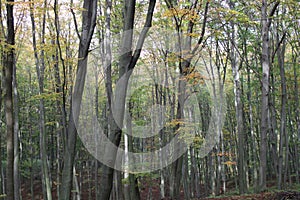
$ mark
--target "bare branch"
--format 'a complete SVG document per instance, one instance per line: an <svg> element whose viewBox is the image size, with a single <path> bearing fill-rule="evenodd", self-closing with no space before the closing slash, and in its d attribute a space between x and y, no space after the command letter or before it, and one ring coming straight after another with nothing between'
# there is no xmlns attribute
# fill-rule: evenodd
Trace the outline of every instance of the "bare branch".
<svg viewBox="0 0 300 200"><path fill-rule="evenodd" d="M200 45L203 41L205 33L206 27L207 17L209 5L209 1L207 1L206 4L204 14L204 16L202 28L201 35L195 47L192 51L192 55L193 54L196 52Z"/></svg>
<svg viewBox="0 0 300 200"><path fill-rule="evenodd" d="M275 50L272 55L271 60L272 64L273 63L275 56L280 46L283 42L286 36L286 32L284 32L281 38L281 39L277 45Z"/></svg>
<svg viewBox="0 0 300 200"><path fill-rule="evenodd" d="M140 56L141 51L147 34L149 30L152 25L152 19L155 6L156 2L156 0L150 0L148 8L148 12L146 17L146 21L145 22L144 27L139 37L132 59L128 68L129 70L134 68L135 65L137 61Z"/></svg>
<svg viewBox="0 0 300 200"><path fill-rule="evenodd" d="M268 27L270 27L272 20L272 18L276 10L280 3L280 1L277 1L273 7L269 15Z"/></svg>
<svg viewBox="0 0 300 200"><path fill-rule="evenodd" d="M73 0L71 0L70 10L73 17L74 24L75 26L75 30L77 35L79 39L81 39L78 28L78 26L76 18L74 11L72 7L73 7Z"/></svg>

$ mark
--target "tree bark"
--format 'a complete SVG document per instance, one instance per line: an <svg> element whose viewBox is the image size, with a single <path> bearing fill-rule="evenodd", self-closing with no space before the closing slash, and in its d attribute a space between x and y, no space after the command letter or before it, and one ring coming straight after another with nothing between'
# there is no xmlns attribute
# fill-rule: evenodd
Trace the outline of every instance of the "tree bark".
<svg viewBox="0 0 300 200"><path fill-rule="evenodd" d="M261 138L260 145L260 170L259 168L260 176L259 182L260 190L263 191L266 189L266 181L267 159L267 138L269 126L269 86L270 70L269 47L269 30L271 23L271 17L274 15L275 11L279 4L279 1L275 2L274 6L271 11L269 16L267 10L268 5L267 0L262 0L261 13L262 21L261 19L262 31L261 33L262 37L262 52L261 56L262 74L261 83L262 81L262 86L261 109L261 125L260 129L261 133L260 140Z"/></svg>
<svg viewBox="0 0 300 200"><path fill-rule="evenodd" d="M260 182L259 180L260 190L262 191L266 189L266 178L267 156L267 141L268 125L269 117L268 119L269 107L269 74L270 70L269 53L269 30L267 16L267 0L262 0L261 15L262 13L262 59L261 57L262 70L263 74L262 75L262 86L261 109L261 124L260 157Z"/></svg>
<svg viewBox="0 0 300 200"><path fill-rule="evenodd" d="M19 164L19 158L20 160L19 153L19 120L18 113L19 115L18 100L17 81L16 72L16 68L14 65L13 74L13 103L14 109L13 107L14 113L14 192L15 200L19 200L20 198L20 183Z"/></svg>
<svg viewBox="0 0 300 200"><path fill-rule="evenodd" d="M52 198L50 179L48 166L47 153L46 141L45 120L45 111L44 100L41 96L39 102L39 118L40 140L40 155L42 163L42 174L43 194L45 199L49 200L53 199ZM32 36L35 61L37 77L38 77L39 95L42 95L44 92L44 75L45 67L44 54L44 50L41 50L41 54L39 55L38 55L36 35L36 31L35 19L33 9L34 4L31 1L30 10L30 15L32 27ZM45 43L44 39L45 35L45 12L43 15L43 22L40 41L41 45L44 45ZM43 5L46 6L46 0Z"/></svg>
<svg viewBox="0 0 300 200"><path fill-rule="evenodd" d="M84 0L83 6L84 10L82 13L82 29L80 38L78 58L76 76L72 98L72 109L70 113L66 139L65 144L65 149L63 157L64 163L62 171L62 176L61 180L64 187L60 187L60 197L62 200L66 200L70 199L71 195L71 191L73 180L73 168L75 155L75 151L77 136L77 132L75 124L78 120L79 116L80 108L85 81L87 69L88 52L91 41L96 23L97 0Z"/></svg>
<svg viewBox="0 0 300 200"><path fill-rule="evenodd" d="M6 171L7 175L6 180L6 186L7 200L15 200L14 191L14 122L13 99L13 69L15 66L15 40L14 23L13 6L14 0L9 0L6 2L7 20L7 30L6 47L6 52L4 56L3 69L4 84L5 88L4 100L6 123L6 131L7 137L6 135L7 147L7 167Z"/></svg>
<svg viewBox="0 0 300 200"><path fill-rule="evenodd" d="M277 186L279 190L281 190L283 185L283 181L287 181L286 180L282 180L283 174L283 169L284 165L289 165L283 160L284 154L284 142L286 138L286 117L287 93L287 89L286 82L284 61L285 47L285 41L281 47L279 43L278 33L277 34L277 42L278 48L277 52L278 62L280 68L281 86L281 109L280 130L280 137L279 150L278 171L278 181ZM287 145L286 147L286 151L290 151L287 149Z"/></svg>
<svg viewBox="0 0 300 200"><path fill-rule="evenodd" d="M121 41L119 64L119 78L124 78L124 83L116 86L115 93L115 101L114 105L111 99L112 97L113 99L112 92L111 67L111 63L108 63L106 73L106 89L108 98L109 112L110 110L108 121L111 127L109 135L109 140L118 147L120 143L122 132L122 128L124 116L125 103L125 99L127 91L127 86L131 73L135 66L140 55L144 42L147 33L152 24L152 18L155 5L156 1L154 0L149 1L148 12L146 17L146 21L143 29L139 37L134 54L132 51L133 47L132 43L133 35L134 22L135 8L136 0L126 0L124 3L124 24L123 33ZM104 200L109 199L112 186L113 179L114 169L104 165L102 166L101 183L99 189L101 192L99 199ZM115 162L116 152L105 152L105 157L110 157L110 165L113 166ZM112 110L113 106L115 106L115 110L117 113L113 115ZM109 58L112 55L108 55Z"/></svg>
<svg viewBox="0 0 300 200"><path fill-rule="evenodd" d="M243 195L246 191L247 193L246 175L245 164L246 166L245 157L245 132L243 124L244 123L243 118L243 113L242 92L240 76L239 68L236 51L235 50L236 46L237 46L235 42L236 34L236 29L235 25L233 21L230 22L231 26L231 33L229 37L231 37L231 50L230 57L233 76L234 85L235 103L235 108L237 125L236 129L238 137L238 144L237 142L238 147L237 148L238 156L237 161L238 159L238 166L239 188L239 193ZM231 1L230 4L231 9L233 9L234 5Z"/></svg>

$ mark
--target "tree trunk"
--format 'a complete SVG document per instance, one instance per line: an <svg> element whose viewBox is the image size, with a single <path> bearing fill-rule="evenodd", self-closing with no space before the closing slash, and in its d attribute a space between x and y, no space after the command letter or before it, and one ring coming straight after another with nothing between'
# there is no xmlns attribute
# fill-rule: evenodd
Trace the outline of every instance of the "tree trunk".
<svg viewBox="0 0 300 200"><path fill-rule="evenodd" d="M0 192L2 195L3 191L3 185L5 185L4 182L4 178L2 176L2 170L3 166L1 161L0 163ZM2 73L0 73L0 109L2 109L2 102L3 98L1 97L3 97L2 90ZM0 51L1 51L0 54L0 59L2 60L4 57L4 53L2 48L0 47L1 48ZM2 151L0 148L0 160L1 160L5 159L2 157L3 153L2 155ZM2 144L2 134L0 134L0 144ZM2 116L1 119L2 121ZM1 4L1 0L0 2Z"/></svg>
<svg viewBox="0 0 300 200"><path fill-rule="evenodd" d="M244 134L245 134L243 123L243 112L242 93L240 76L238 63L237 56L235 49L237 45L235 44L236 29L235 25L233 21L231 21L231 35L230 35L232 43L231 48L231 53L230 57L232 69L234 84L235 104L235 108L237 125L236 129L238 137L237 150L238 154L238 166L239 188L239 194L243 194L247 192L246 176L245 164L246 166L245 157L245 138ZM230 6L233 10L234 6L230 3Z"/></svg>
<svg viewBox="0 0 300 200"><path fill-rule="evenodd" d="M268 119L269 109L269 74L270 70L269 53L269 30L267 16L267 0L262 0L262 5L261 9L262 17L262 59L261 57L262 70L263 74L262 75L262 88L261 111L261 129L260 152L260 182L259 180L260 190L262 191L266 189L266 178L267 156L267 141L268 125L269 117Z"/></svg>
<svg viewBox="0 0 300 200"><path fill-rule="evenodd" d="M19 115L18 100L17 82L16 71L16 67L14 67L13 72L13 92L14 120L14 192L15 200L19 200L20 198L20 183L19 164L19 120L18 113Z"/></svg>
<svg viewBox="0 0 300 200"><path fill-rule="evenodd" d="M13 69L15 66L15 51L14 47L15 43L14 22L13 7L14 0L8 0L6 4L7 16L7 37L6 42L7 44L4 59L3 73L5 90L4 99L5 103L4 104L5 108L6 124L6 131L7 137L6 135L7 147L7 165L6 174L7 172L6 181L6 186L7 200L15 200L14 191L14 122L13 99Z"/></svg>
<svg viewBox="0 0 300 200"><path fill-rule="evenodd" d="M133 49L132 45L134 22L135 8L136 0L126 0L124 3L124 27L121 42L119 64L119 78L122 78L122 84L117 84L114 94L115 94L115 102L112 106L111 98L113 98L112 93L111 66L110 59L108 62L106 72L106 89L108 98L109 98L108 102L110 112L109 115L108 122L110 125L111 129L108 137L111 142L118 147L121 139L125 105L125 99L127 91L127 86L131 73L135 66L140 55L144 42L147 33L152 24L152 18L155 5L156 1L154 0L149 1L148 12L146 17L146 21L143 29L139 37L136 48L134 54L131 49ZM114 169L105 165L102 166L101 182L99 190L101 191L100 198L102 200L110 199L109 198L112 187ZM117 151L107 151L103 154L106 158L110 157L110 166L114 166ZM116 112L113 115L112 111L113 105ZM110 49L107 45L108 50L108 54L110 54ZM111 58L111 55L107 55L108 58Z"/></svg>
<svg viewBox="0 0 300 200"><path fill-rule="evenodd" d="M286 137L286 114L287 94L287 90L285 73L284 64L285 44L285 42L284 41L283 46L280 46L278 35L277 34L277 38L278 52L277 50L278 63L280 68L281 86L281 92L282 90L281 97L281 110L280 131L280 137L279 150L278 171L278 181L277 186L279 190L281 190L283 185L283 181L287 181L282 179L283 177L283 171L284 165L289 165L283 160L284 156L284 142L287 138ZM287 145L286 147L286 151L290 151L287 149Z"/></svg>
<svg viewBox="0 0 300 200"><path fill-rule="evenodd" d="M300 142L300 112L299 93L299 88L298 84L297 63L297 58L298 58L297 54L293 49L293 62L294 80L295 97L296 113L296 117L295 115L296 121L296 129L297 131L296 144L299 144ZM296 166L297 182L299 185L300 181L300 152L299 154L300 149L299 145L295 145L296 159Z"/></svg>
<svg viewBox="0 0 300 200"><path fill-rule="evenodd" d="M39 118L40 140L40 155L42 163L42 178L44 198L48 200L52 199L51 187L50 182L49 171L48 166L46 141L45 120L45 114L44 99L41 97L39 101ZM44 72L45 68L44 57L44 50L42 50L40 55L38 55L36 36L36 29L33 8L33 3L30 8L30 15L32 27L32 35L34 54L35 59L36 71L38 79L39 91L39 95L42 95L44 92ZM45 35L45 12L43 15L43 23L41 32L41 36L40 41L43 46L45 43L44 39ZM43 5L46 6L46 0Z"/></svg>
<svg viewBox="0 0 300 200"><path fill-rule="evenodd" d="M269 126L269 84L270 70L269 47L269 30L271 22L271 18L274 14L275 11L279 4L279 1L275 2L275 3L268 17L267 9L268 5L267 0L262 0L261 13L261 17L262 17L261 21L262 29L261 36L262 34L262 53L261 58L262 72L262 76L261 80L262 84L261 110L261 125L260 129L261 133L260 140L261 138L260 145L260 168L259 170L260 174L260 178L259 182L260 190L263 191L266 189L266 181L267 159L267 137Z"/></svg>
<svg viewBox="0 0 300 200"><path fill-rule="evenodd" d="M88 51L94 30L96 23L97 0L84 0L82 16L82 29L80 38L78 58L76 77L75 81L74 88L72 95L72 109L70 113L66 139L65 144L65 151L63 156L64 164L62 171L62 186L65 186L60 188L60 198L64 200L70 199L71 195L71 191L73 180L73 167L75 154L75 150L77 137L77 132L75 124L78 120L80 112L80 108L81 104L87 69Z"/></svg>

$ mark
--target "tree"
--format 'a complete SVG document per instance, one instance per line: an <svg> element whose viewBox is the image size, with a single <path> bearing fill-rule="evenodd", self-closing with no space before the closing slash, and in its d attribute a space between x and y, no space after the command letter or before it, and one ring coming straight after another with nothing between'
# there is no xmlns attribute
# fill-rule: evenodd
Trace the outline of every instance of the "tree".
<svg viewBox="0 0 300 200"><path fill-rule="evenodd" d="M119 64L118 68L118 73L119 79L123 78L122 84L118 84L115 90L114 94L116 95L114 105L113 104L112 98L114 98L112 91L111 68L111 63L108 63L106 71L106 90L108 98L109 115L108 120L111 130L108 137L112 143L118 147L120 143L122 131L122 126L124 117L125 101L128 83L132 71L135 67L138 60L140 56L145 39L148 31L151 26L152 22L152 18L155 6L156 1L154 0L149 1L148 7L148 11L145 22L143 30L139 36L137 44L134 52L132 51L133 47L133 35L134 23L136 0L125 0L123 9L124 15L124 23L122 37L121 42ZM101 181L99 190L101 193L99 198L104 200L109 198L112 187L113 175L114 169L104 165L102 167ZM108 152L106 151L104 155L106 157L110 157L111 162L110 165L113 166L115 161L116 155L117 152ZM115 106L116 115L113 115L113 106ZM107 54L110 54L109 50ZM107 56L111 57L110 55Z"/></svg>
<svg viewBox="0 0 300 200"><path fill-rule="evenodd" d="M7 199L10 200L14 200L14 141L14 122L13 99L13 69L15 66L15 38L14 21L13 6L14 0L9 0L6 2L7 18L7 26L6 47L4 55L3 64L3 72L5 91L4 99L5 101L6 130L7 138L6 137L7 142L7 167L6 171L7 175L6 179Z"/></svg>
<svg viewBox="0 0 300 200"><path fill-rule="evenodd" d="M79 49L76 76L72 98L72 108L69 115L69 122L68 126L66 139L65 144L65 151L63 157L64 163L62 171L62 178L61 180L64 187L60 187L60 198L65 200L70 199L71 195L71 191L73 180L73 168L76 149L77 132L75 124L78 120L79 116L80 108L85 81L85 78L87 69L87 65L89 48L92 38L96 24L97 0L84 0L83 6L84 10L82 12L82 27L81 34L79 40ZM78 30L78 27L75 29Z"/></svg>
<svg viewBox="0 0 300 200"><path fill-rule="evenodd" d="M270 83L269 81L270 75L269 40L269 30L271 23L271 18L274 14L276 9L279 4L279 1L275 3L275 4L269 15L268 14L267 9L268 5L267 0L262 0L261 12L262 20L261 18L262 30L261 34L262 36L262 53L261 57L262 73L262 83L261 112L261 134L260 139L261 137L260 148L260 178L259 182L260 190L262 191L266 189L266 180L267 158L267 137L269 125L269 91Z"/></svg>
<svg viewBox="0 0 300 200"><path fill-rule="evenodd" d="M39 53L37 47L38 43L36 37L37 32L34 13L34 3L35 2L31 1L30 8L30 15L32 27L32 37L35 61L37 77L38 78L39 92L40 97L39 104L39 119L40 141L40 154L42 162L42 174L43 192L44 198L48 200L52 200L52 195L50 181L48 162L47 155L47 145L45 125L45 108L44 99L41 97L44 93L44 88L45 58L45 53L43 49ZM40 38L40 45L43 46L45 45L46 10L44 10L42 14L42 26L39 34ZM44 1L44 9L47 7L47 1Z"/></svg>
<svg viewBox="0 0 300 200"><path fill-rule="evenodd" d="M231 33L229 37L230 37L231 47L230 46L231 51L230 56L234 85L235 102L236 116L237 127L236 129L238 137L237 151L238 155L238 166L239 188L239 193L242 194L246 192L247 191L246 176L246 172L245 167L246 169L245 152L245 133L244 126L243 111L242 92L241 77L239 70L239 66L238 55L236 51L237 46L236 41L236 29L237 29L235 24L232 19L230 22L231 27L230 31ZM230 1L229 5L230 9L234 10L234 3Z"/></svg>

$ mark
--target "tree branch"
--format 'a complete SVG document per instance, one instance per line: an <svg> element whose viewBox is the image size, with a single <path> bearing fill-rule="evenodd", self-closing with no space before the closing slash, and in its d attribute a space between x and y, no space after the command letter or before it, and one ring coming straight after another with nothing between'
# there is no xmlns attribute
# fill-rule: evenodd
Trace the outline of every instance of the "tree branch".
<svg viewBox="0 0 300 200"><path fill-rule="evenodd" d="M141 51L147 34L149 30L152 25L152 19L155 6L156 2L156 0L150 0L148 8L148 12L146 17L146 21L145 22L144 27L140 35L137 43L136 48L132 57L132 59L128 68L128 70L130 70L134 68L138 59L140 56Z"/></svg>
<svg viewBox="0 0 300 200"><path fill-rule="evenodd" d="M204 16L202 28L201 35L195 47L192 51L192 55L193 54L196 52L200 45L203 41L205 33L207 20L208 9L209 5L209 1L207 1L206 4L204 14Z"/></svg>
<svg viewBox="0 0 300 200"><path fill-rule="evenodd" d="M273 7L270 13L268 19L269 17L268 25L266 26L270 27L272 20L272 18L276 10L280 3L280 0L278 0Z"/></svg>
<svg viewBox="0 0 300 200"><path fill-rule="evenodd" d="M272 55L271 60L272 64L273 63L275 56L280 46L283 42L286 36L286 32L284 32L281 38L281 39L277 45L275 50Z"/></svg>
<svg viewBox="0 0 300 200"><path fill-rule="evenodd" d="M71 0L70 10L73 17L74 24L75 26L75 30L77 35L80 41L81 37L79 33L78 26L78 25L74 11L72 7L73 7L73 0Z"/></svg>

